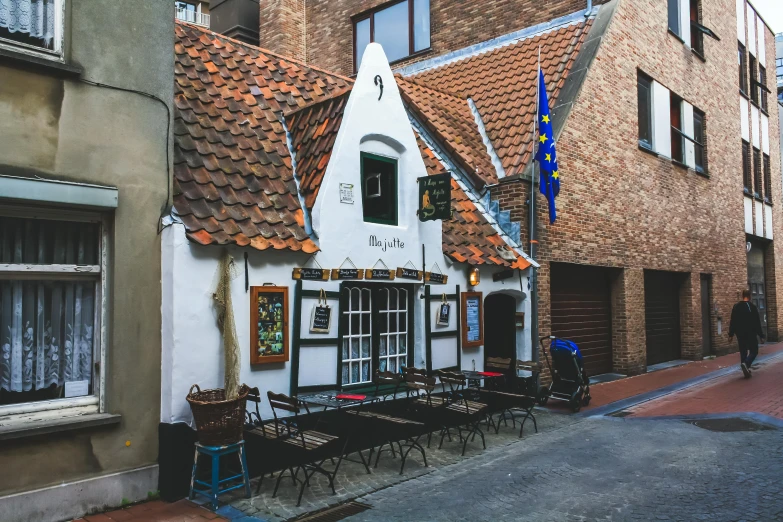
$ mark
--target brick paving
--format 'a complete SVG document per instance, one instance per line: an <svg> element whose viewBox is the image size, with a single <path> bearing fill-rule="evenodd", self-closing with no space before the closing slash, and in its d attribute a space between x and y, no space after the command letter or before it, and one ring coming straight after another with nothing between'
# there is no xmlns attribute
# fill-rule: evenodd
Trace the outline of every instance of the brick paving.
<svg viewBox="0 0 783 522"><path fill-rule="evenodd" d="M228 520L206 509L186 500L182 500L174 503L168 503L161 501L151 501L104 513L86 516L73 522L178 522L191 521L195 522L210 521L224 522Z"/></svg>
<svg viewBox="0 0 783 522"><path fill-rule="evenodd" d="M705 414L740 412L751 412L764 414L783 420L783 381L780 377L783 373L783 354L771 360L754 365L753 377L746 380L738 366L735 372L708 382L701 386L686 389L643 404L629 410L632 416L651 416Z"/></svg>

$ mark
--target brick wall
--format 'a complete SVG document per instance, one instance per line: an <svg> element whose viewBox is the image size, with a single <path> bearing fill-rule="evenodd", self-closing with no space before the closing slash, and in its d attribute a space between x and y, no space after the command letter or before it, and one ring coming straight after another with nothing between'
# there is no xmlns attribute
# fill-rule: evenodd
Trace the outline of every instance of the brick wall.
<svg viewBox="0 0 783 522"><path fill-rule="evenodd" d="M731 308L747 281L742 185L739 107L736 59L735 0L717 0L703 3L703 22L723 38L720 42L705 37L706 61L702 61L667 31L667 3L661 0L622 0L558 143L562 190L558 199L558 222L549 226L543 197L537 195L539 254L539 311L541 336L549 334L549 268L552 261L622 268L613 285L613 343L615 367L620 371L635 373L644 370L645 356L643 269L682 272L681 302L683 357L701 357L700 273L712 274L712 300L718 311L714 312L713 351L720 354L737 349L726 338ZM638 68L707 114L709 179L639 149L636 82ZM492 194L514 218L528 224L527 195L530 183L511 180L494 189ZM781 232L781 184L779 178L773 182L775 232ZM774 70L774 38L767 32L767 70ZM769 293L775 307L774 325L781 324L780 291ZM770 142L777 143L779 135L777 117L770 117ZM772 172L780 173L780 152L771 147ZM775 279L783 281L780 261L774 264ZM783 253L776 240L773 261ZM722 320L722 334L717 336L717 320Z"/></svg>
<svg viewBox="0 0 783 522"><path fill-rule="evenodd" d="M262 47L298 58L306 47L306 62L346 75L353 74L353 32L352 17L389 2L389 0L260 0L261 8L260 30ZM394 65L402 65L430 58L581 10L586 9L587 0L490 0L476 1L454 0L430 0L431 22L431 50ZM306 42L300 35L300 24L306 19ZM606 0L595 0L596 5Z"/></svg>
<svg viewBox="0 0 783 522"><path fill-rule="evenodd" d="M259 30L259 46L301 61L306 61L305 0L260 0Z"/></svg>

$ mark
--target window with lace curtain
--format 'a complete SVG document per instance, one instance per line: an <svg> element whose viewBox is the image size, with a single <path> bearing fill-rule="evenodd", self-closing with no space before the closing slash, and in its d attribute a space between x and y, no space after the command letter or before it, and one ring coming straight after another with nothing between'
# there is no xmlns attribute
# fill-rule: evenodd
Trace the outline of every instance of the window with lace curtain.
<svg viewBox="0 0 783 522"><path fill-rule="evenodd" d="M8 405L84 397L96 396L100 374L98 349L100 339L102 255L102 225L99 218L80 216L78 221L13 217L6 217L0 211L0 415Z"/></svg>
<svg viewBox="0 0 783 522"><path fill-rule="evenodd" d="M63 45L63 16L65 0L0 0L0 46L24 52L55 58L61 58Z"/></svg>

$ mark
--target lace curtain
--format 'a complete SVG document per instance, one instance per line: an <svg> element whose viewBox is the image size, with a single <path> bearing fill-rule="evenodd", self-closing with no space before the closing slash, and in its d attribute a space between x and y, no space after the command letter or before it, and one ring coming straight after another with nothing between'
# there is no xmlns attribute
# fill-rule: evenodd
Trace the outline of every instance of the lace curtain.
<svg viewBox="0 0 783 522"><path fill-rule="evenodd" d="M6 280L0 280L0 388L10 392L27 392L55 386L59 387L70 381L91 381L94 344L95 304L96 282L72 280ZM0 264L97 264L97 226L92 224L0 218Z"/></svg>
<svg viewBox="0 0 783 522"><path fill-rule="evenodd" d="M46 46L50 47L55 34L56 6L55 0L0 0L0 27L5 28L12 33L17 32L29 34L30 36L43 39Z"/></svg>

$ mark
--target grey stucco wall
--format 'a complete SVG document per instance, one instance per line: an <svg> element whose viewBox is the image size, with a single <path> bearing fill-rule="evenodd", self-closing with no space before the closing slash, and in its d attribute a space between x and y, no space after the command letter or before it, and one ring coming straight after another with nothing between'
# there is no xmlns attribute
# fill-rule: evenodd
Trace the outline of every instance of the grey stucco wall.
<svg viewBox="0 0 783 522"><path fill-rule="evenodd" d="M173 113L173 0L66 0L65 54L67 62L83 67L82 79L153 94L165 103L141 95L89 85L75 78L66 79L42 68L29 68L0 58L0 174L26 175L115 186L119 192L119 206L111 216L108 303L108 344L106 348L106 410L123 415L121 425L3 442L0 447L0 495L153 464L157 459L157 433L160 403L160 309L161 305L159 219L170 195L171 141L167 127L167 113ZM119 499L106 499L107 505L119 504Z"/></svg>

